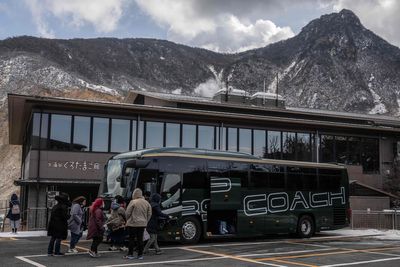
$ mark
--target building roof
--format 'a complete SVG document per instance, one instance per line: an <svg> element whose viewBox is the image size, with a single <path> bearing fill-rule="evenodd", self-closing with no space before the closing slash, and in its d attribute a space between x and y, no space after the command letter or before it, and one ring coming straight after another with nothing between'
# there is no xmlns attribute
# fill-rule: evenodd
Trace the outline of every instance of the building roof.
<svg viewBox="0 0 400 267"><path fill-rule="evenodd" d="M349 181L350 186L354 186L356 185L364 189L365 190L358 190L354 187L351 191L353 191L352 194L356 196L369 196L372 194L367 191L370 191L383 196L387 196L394 199L400 199L400 197L380 189L374 187L363 183L356 180L353 180Z"/></svg>
<svg viewBox="0 0 400 267"><path fill-rule="evenodd" d="M282 127L301 127L306 126L313 129L319 128L354 131L381 133L400 135L400 120L394 117L325 111L319 111L310 109L290 108L264 107L219 102L208 98L159 93L139 92L132 92L131 103L120 103L104 101L82 100L67 98L32 96L28 95L8 94L9 122L9 143L19 145L23 144L23 138L33 109L47 109L75 111L84 111L93 113L97 111L106 114L127 114L138 113L156 116L169 116L175 119L182 116L216 122L234 121L244 123L250 123L262 125L268 123ZM133 104L138 97L152 99L159 99L149 104L141 103Z"/></svg>

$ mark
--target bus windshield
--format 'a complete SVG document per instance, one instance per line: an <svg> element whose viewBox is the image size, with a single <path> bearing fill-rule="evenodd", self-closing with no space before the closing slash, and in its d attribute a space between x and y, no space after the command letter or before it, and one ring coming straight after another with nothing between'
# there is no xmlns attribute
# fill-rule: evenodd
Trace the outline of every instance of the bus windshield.
<svg viewBox="0 0 400 267"><path fill-rule="evenodd" d="M130 168L129 167L125 169L125 173L122 173L123 166L124 160L116 159L112 159L108 161L106 169L106 177L103 184L103 188L102 192L104 196L114 197L117 195L125 196L127 189L127 187L131 186L131 182L133 182L128 179L135 179L136 169ZM132 174L133 171L133 176Z"/></svg>

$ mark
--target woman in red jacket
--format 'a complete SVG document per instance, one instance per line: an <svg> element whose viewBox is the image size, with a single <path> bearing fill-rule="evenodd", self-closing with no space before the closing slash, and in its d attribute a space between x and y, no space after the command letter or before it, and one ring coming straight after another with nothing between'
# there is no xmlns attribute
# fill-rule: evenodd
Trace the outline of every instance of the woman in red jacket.
<svg viewBox="0 0 400 267"><path fill-rule="evenodd" d="M98 251L97 250L99 245L102 241L104 232L105 231L104 227L105 219L102 208L104 207L104 203L102 199L101 198L97 198L93 203L89 211L89 217L88 230L87 239L93 239L92 243L91 248L89 251L90 256L93 257L99 257Z"/></svg>

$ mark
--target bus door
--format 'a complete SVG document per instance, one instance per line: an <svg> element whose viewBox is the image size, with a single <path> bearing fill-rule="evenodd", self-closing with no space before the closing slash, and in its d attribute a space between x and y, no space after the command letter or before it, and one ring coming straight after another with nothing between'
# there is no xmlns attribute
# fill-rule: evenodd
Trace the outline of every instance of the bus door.
<svg viewBox="0 0 400 267"><path fill-rule="evenodd" d="M235 235L237 232L237 211L241 206L241 181L239 177L230 177L230 171L229 171L231 164L226 161L210 161L208 163L208 179L209 203L207 211L207 235Z"/></svg>

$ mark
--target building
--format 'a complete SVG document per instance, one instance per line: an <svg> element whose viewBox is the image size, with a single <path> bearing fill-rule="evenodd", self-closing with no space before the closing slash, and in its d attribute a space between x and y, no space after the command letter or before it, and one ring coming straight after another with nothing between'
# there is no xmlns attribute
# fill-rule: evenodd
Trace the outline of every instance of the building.
<svg viewBox="0 0 400 267"><path fill-rule="evenodd" d="M53 191L64 191L72 196L85 195L91 199L95 198L104 173L103 169L107 159L116 153L144 148L178 146L246 152L258 156L268 158L320 162L335 162L348 165L350 180L355 180L362 184L382 191L385 175L390 173L394 158L397 157L400 138L400 121L392 117L285 107L282 98L277 97L275 102L270 94L259 94L251 96L233 91L217 92L215 99L157 93L139 92L131 92L126 99L127 103L118 103L8 94L9 118L9 143L23 146L23 157L21 176L15 183L21 186L22 209L50 206ZM370 208L385 206L374 202ZM364 201L366 196L360 196Z"/></svg>

